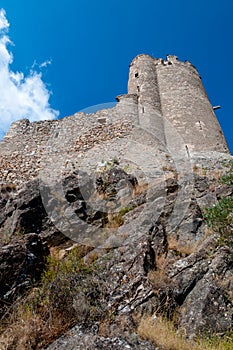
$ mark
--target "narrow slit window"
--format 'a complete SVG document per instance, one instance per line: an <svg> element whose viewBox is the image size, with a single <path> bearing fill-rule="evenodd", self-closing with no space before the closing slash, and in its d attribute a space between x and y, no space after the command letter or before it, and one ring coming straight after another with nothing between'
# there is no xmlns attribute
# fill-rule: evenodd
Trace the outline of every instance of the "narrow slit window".
<svg viewBox="0 0 233 350"><path fill-rule="evenodd" d="M140 88L141 87L137 86L137 91L140 92Z"/></svg>
<svg viewBox="0 0 233 350"><path fill-rule="evenodd" d="M202 130L203 130L202 122L200 120L199 122L199 129Z"/></svg>
<svg viewBox="0 0 233 350"><path fill-rule="evenodd" d="M139 74L137 73L135 73L135 78L138 78L139 76Z"/></svg>
<svg viewBox="0 0 233 350"><path fill-rule="evenodd" d="M189 158L190 158L190 154L189 149L187 145L185 145L186 150L188 157Z"/></svg>

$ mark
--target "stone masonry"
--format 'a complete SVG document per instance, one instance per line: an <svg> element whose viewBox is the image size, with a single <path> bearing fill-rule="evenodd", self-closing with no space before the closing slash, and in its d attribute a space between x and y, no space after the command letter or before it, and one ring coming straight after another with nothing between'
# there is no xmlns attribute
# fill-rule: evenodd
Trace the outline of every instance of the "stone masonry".
<svg viewBox="0 0 233 350"><path fill-rule="evenodd" d="M229 153L225 139L202 84L198 73L191 63L178 61L177 56L168 56L166 61L161 59L155 59L147 55L139 55L131 62L129 77L128 94L117 96L118 102L114 108L99 111L93 114L76 113L75 115L58 120L35 122L30 123L27 119L20 120L12 124L0 145L0 176L2 184L11 183L15 184L19 187L28 180L35 178L45 166L54 168L59 167L59 171L66 172L73 171L77 163L83 162L90 157L91 150L96 162L104 161L111 157L124 158L126 146L133 142L140 148L141 143L142 161L146 160L147 154L152 150L153 155L162 160L160 166L164 166L169 149L173 149L177 154L182 147L186 157L192 157L192 152L209 151L215 151L223 153ZM108 155L104 155L104 150L108 150ZM185 157L181 151L180 158ZM152 161L149 167L153 167ZM61 162L56 159L62 158Z"/></svg>
<svg viewBox="0 0 233 350"><path fill-rule="evenodd" d="M146 55L138 55L132 62L130 68L130 74L128 86L129 94L138 94L139 115L143 123L143 119L148 119L151 113L151 106L161 114L162 116L170 121L182 136L185 143L190 151L209 151L228 152L228 148L221 129L201 81L201 79L195 67L189 62L182 62L178 61L177 57L169 55L166 61L162 59L155 59Z"/></svg>

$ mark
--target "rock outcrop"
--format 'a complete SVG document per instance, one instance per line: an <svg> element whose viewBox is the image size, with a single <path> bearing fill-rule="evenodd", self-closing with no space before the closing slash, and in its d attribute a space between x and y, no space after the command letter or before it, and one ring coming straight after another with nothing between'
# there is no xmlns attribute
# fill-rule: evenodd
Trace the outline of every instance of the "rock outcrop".
<svg viewBox="0 0 233 350"><path fill-rule="evenodd" d="M47 348L47 350L69 350L73 349L82 350L98 350L96 349L110 350L108 349L117 350L121 349L124 350L128 349L137 350L157 350L150 342L141 340L136 334L133 334L126 339L122 339L118 337L111 338L103 337L97 335L95 327L93 327L92 331L83 330L80 326L76 326L68 332L67 335L62 337L56 341L52 345Z"/></svg>
<svg viewBox="0 0 233 350"><path fill-rule="evenodd" d="M51 211L45 209L64 205L63 200L53 201L57 196L56 189L62 187L66 205L60 212L65 212L67 204L72 211L72 227L76 226L80 220L92 228L109 229L107 241L115 243L89 247L84 260L87 265L91 255L97 257L97 269L93 277L93 287L101 284L101 293L95 295L101 308L99 319L95 321L80 317L79 300L87 306L90 301L87 296L78 294L73 302L76 306L75 310L79 315L79 326L48 348L54 350L59 346L71 348L76 344L94 341L102 348L117 348L121 343L123 348L154 349L151 344L144 343L135 335L133 342L129 341L143 315L153 315L159 312L170 317L175 317L177 325L186 331L187 337L194 338L199 334L216 332L224 334L231 328L233 311L232 292L233 285L232 248L219 243L219 237L208 230L203 220L203 210L206 205L216 202L218 198L232 195L232 190L225 186L220 186L215 178L225 170L218 160L204 158L200 165L200 159L196 159L192 197L174 232L169 221L178 197L179 185L176 173L171 172L165 184L165 200L159 184L154 186L149 198L154 197L157 201L162 196L164 205L161 211L153 217L145 209L148 198L148 187L139 185L139 179L123 170L119 164L111 164L111 169L105 169L92 178L85 173L74 172L52 187L45 190L44 184L36 180L27 183L25 187L6 201L0 212L1 222L1 233L10 232L8 244L1 246L0 256L2 276L1 291L1 302L12 302L19 295L31 286L34 279L38 280L43 269L48 246L60 250L60 255L64 256L72 247L83 243L83 237L79 231L74 231L73 241L54 225L58 213L55 209L51 218ZM115 214L93 208L88 201L87 192L95 185L100 199L104 198L107 204L117 203L121 206ZM118 234L122 235L127 229L128 234L121 245L117 239ZM130 200L128 207L124 207L124 200L130 192ZM74 275L71 283L83 285ZM43 203L45 191L47 195L47 206ZM85 333L81 328L83 323L89 330ZM82 276L82 282L87 286L89 282ZM216 163L220 172L216 175Z"/></svg>

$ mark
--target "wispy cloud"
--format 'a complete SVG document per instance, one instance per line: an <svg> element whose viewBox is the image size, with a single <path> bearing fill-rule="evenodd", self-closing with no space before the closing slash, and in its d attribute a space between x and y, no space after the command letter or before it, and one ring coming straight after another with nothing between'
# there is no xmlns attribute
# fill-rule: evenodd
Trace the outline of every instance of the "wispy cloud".
<svg viewBox="0 0 233 350"><path fill-rule="evenodd" d="M50 107L49 100L51 93L47 88L43 81L41 72L37 73L32 66L29 76L25 76L23 72L14 72L10 69L10 65L13 61L13 56L8 49L8 46L11 42L7 34L9 29L9 23L6 17L5 9L0 9L0 138L3 136L13 121L23 118L27 118L31 121L38 121L48 119L55 119L60 113ZM39 65L39 68L43 68L51 64L51 59Z"/></svg>
<svg viewBox="0 0 233 350"><path fill-rule="evenodd" d="M51 60L47 60L43 62L38 66L41 68L43 68L48 66L52 64L52 60L50 59Z"/></svg>
<svg viewBox="0 0 233 350"><path fill-rule="evenodd" d="M4 30L9 28L9 23L7 19L6 18L5 11L4 9L0 9L0 30L1 30L5 29Z"/></svg>

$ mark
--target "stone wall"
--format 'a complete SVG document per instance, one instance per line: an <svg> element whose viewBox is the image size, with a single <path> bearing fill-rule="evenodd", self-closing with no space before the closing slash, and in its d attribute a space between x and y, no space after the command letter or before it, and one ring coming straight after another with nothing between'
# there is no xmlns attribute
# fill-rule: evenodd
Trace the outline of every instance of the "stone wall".
<svg viewBox="0 0 233 350"><path fill-rule="evenodd" d="M69 166L77 161L77 159L82 160L90 149L101 143L114 139L124 138L128 135L132 127L130 120L125 118L120 118L123 114L118 112L114 109L105 110L92 114L87 115L83 113L78 113L73 116L54 121L35 122L31 123L27 120L23 120L13 123L4 139L1 143L0 156L0 177L2 183L14 183L19 186L24 182L34 178L38 176L43 167L54 158L54 164L50 164L56 169L56 163L62 156L64 171L68 170ZM120 110L128 108L120 106Z"/></svg>

